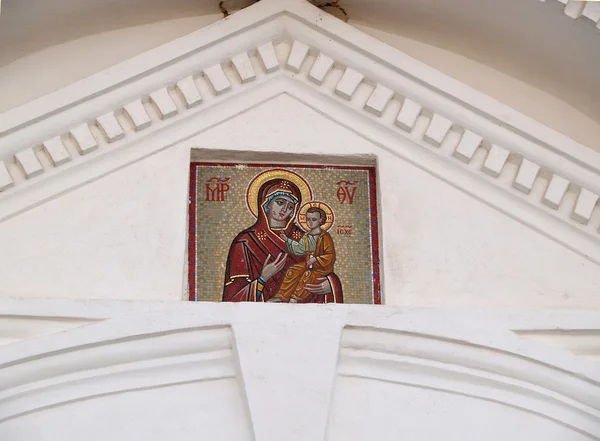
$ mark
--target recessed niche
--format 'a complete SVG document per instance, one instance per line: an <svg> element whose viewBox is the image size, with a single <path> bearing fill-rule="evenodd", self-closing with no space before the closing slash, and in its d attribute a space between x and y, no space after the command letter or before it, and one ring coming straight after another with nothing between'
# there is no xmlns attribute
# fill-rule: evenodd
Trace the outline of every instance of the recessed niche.
<svg viewBox="0 0 600 441"><path fill-rule="evenodd" d="M371 155L333 156L191 149L189 222L188 275L189 299L193 301L211 301L293 303L342 303L381 304L376 157Z"/></svg>

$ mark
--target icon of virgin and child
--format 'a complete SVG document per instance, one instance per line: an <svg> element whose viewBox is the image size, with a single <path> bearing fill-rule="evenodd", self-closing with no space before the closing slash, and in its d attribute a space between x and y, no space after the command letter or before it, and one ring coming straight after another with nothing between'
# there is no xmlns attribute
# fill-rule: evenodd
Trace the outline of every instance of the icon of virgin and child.
<svg viewBox="0 0 600 441"><path fill-rule="evenodd" d="M237 235L231 244L227 260L222 301L236 302L333 303L343 303L342 285L334 270L336 256L333 239L327 231L333 225L333 212L326 203L313 200L312 190L304 178L288 170L277 169L266 171L255 177L248 186L246 197L248 209L257 220L254 224Z"/></svg>

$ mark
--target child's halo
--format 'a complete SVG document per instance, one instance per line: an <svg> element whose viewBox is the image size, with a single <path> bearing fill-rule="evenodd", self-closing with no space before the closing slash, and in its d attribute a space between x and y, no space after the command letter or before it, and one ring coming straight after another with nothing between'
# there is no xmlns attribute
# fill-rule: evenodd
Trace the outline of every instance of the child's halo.
<svg viewBox="0 0 600 441"><path fill-rule="evenodd" d="M298 222L302 229L307 232L311 230L306 221L306 214L309 208L319 208L323 210L326 214L326 218L325 222L321 227L322 230L327 231L333 226L334 222L334 215L333 211L330 206L323 202L319 201L311 201L302 205L298 213Z"/></svg>

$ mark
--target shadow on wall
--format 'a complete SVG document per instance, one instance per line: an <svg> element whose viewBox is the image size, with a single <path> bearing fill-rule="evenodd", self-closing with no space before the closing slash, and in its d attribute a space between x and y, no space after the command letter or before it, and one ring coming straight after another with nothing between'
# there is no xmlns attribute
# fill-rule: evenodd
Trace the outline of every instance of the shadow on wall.
<svg viewBox="0 0 600 441"><path fill-rule="evenodd" d="M336 0L329 2L310 0L314 5L347 23L349 19L349 16L345 8L340 5L340 1ZM221 0L218 5L220 10L224 17L228 17L232 13L236 11L247 7L259 2L261 0Z"/></svg>

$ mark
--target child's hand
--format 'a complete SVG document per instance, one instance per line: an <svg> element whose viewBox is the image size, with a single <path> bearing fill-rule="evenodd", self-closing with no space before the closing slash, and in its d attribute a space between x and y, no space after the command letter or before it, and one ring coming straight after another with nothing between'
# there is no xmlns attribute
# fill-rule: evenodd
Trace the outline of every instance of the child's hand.
<svg viewBox="0 0 600 441"><path fill-rule="evenodd" d="M317 261L315 257L313 256L312 256L308 259L307 264L308 266L312 265Z"/></svg>

